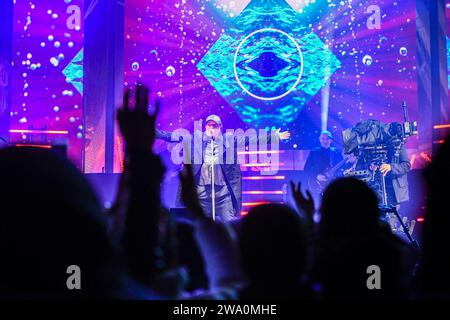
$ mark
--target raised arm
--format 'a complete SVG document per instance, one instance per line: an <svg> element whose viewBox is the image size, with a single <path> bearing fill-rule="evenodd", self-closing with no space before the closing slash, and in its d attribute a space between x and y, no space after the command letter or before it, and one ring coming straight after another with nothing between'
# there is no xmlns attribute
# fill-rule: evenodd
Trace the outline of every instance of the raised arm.
<svg viewBox="0 0 450 320"><path fill-rule="evenodd" d="M126 144L126 156L124 172L128 195L125 207L124 231L121 236L121 242L126 262L130 272L135 278L143 283L150 284L155 268L155 249L157 245L159 221L161 212L160 187L164 172L164 168L160 158L151 151L155 138L155 121L157 112L160 104L157 100L155 114L149 115L147 111L149 91L146 87L139 85L136 90L136 105L134 109L129 108L130 90L125 93L123 106L118 112L117 116L120 128Z"/></svg>
<svg viewBox="0 0 450 320"><path fill-rule="evenodd" d="M210 284L210 289L215 290L229 287L233 287L241 282L242 278L240 267L239 256L237 244L237 236L231 226L219 222L215 222L206 216L200 204L196 190L194 177L191 165L186 164L183 168L179 175L181 186L182 199L186 207L190 210L194 217L195 235L203 256Z"/></svg>
<svg viewBox="0 0 450 320"><path fill-rule="evenodd" d="M240 144L245 144L247 138L249 143L258 143L261 138L258 133L259 132L255 130L255 135L236 134L237 130L235 133L235 138L237 143ZM281 132L279 127L279 129L267 132L266 136L266 140L267 144L271 143L272 139L272 135L273 133L275 137L278 137L279 141L284 140L286 140L290 138L290 132L286 131Z"/></svg>
<svg viewBox="0 0 450 320"><path fill-rule="evenodd" d="M279 129L273 131L269 131L267 134L267 143L271 143L272 136L272 132L274 132L276 138L277 136L279 140L279 141L286 140L290 138L290 134L289 131L285 131L281 132L281 128L277 128Z"/></svg>

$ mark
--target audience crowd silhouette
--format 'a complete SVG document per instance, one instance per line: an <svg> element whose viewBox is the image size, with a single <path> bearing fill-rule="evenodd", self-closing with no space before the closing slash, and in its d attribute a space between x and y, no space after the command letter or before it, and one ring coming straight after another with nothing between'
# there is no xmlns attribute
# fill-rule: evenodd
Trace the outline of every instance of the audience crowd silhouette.
<svg viewBox="0 0 450 320"><path fill-rule="evenodd" d="M116 201L107 213L83 175L65 158L51 150L27 147L7 147L0 150L0 196L3 209L0 227L0 248L2 255L0 266L0 299L298 299L307 300L350 299L450 299L450 254L446 249L450 246L446 231L450 217L446 213L446 183L450 180L449 167L450 141L446 140L425 173L428 189L428 199L421 252L394 235L380 217L376 195L364 182L351 178L338 179L329 185L324 193L320 209L320 223L313 220L315 204L310 192L303 193L301 183L291 183L291 192L296 208L278 204L267 204L254 207L241 220L228 223L214 222L205 215L197 198L192 168L186 164L179 175L183 202L194 218L191 223L176 221L161 204L160 189L165 171L162 161L152 150L155 139L155 122L159 108L159 101L155 101L155 113L148 114L149 89L139 84L135 90L126 90L123 105L118 112L117 119L126 147L125 164ZM68 290L68 267L75 265L81 270L81 290ZM381 272L381 290L368 289L368 266L378 266Z"/></svg>

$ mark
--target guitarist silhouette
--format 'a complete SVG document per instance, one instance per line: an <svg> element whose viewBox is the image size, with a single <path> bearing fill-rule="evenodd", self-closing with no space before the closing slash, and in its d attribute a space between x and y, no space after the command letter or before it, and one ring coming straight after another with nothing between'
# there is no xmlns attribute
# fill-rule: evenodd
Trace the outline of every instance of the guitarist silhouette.
<svg viewBox="0 0 450 320"><path fill-rule="evenodd" d="M341 152L337 149L331 146L333 139L331 132L325 130L321 132L319 137L320 147L312 150L311 151L305 163L304 170L308 183L308 188L313 194L320 195L323 191L328 183L337 176L338 172L344 167L346 166L349 161L353 161L353 159L343 159Z"/></svg>

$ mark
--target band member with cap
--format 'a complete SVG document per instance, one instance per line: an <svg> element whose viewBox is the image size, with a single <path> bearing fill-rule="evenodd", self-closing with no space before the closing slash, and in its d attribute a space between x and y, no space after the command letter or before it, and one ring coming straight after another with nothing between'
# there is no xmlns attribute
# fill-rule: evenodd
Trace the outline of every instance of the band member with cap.
<svg viewBox="0 0 450 320"><path fill-rule="evenodd" d="M346 165L345 161L343 161L343 157L341 151L331 146L334 139L332 133L329 131L325 130L320 133L319 137L320 147L311 150L305 163L304 170L310 191L317 196L320 195L323 190L323 186L328 183L339 174ZM336 171L331 177L326 174L326 171L334 167Z"/></svg>
<svg viewBox="0 0 450 320"><path fill-rule="evenodd" d="M243 141L238 141L239 137L228 137L229 133L222 133L223 124L219 116L212 114L207 117L205 123L205 133L194 132L194 137L190 140L194 141L196 135L201 135L202 146L201 165L192 160L192 168L196 182L196 186L202 208L208 216L213 217L213 206L215 210L215 219L226 222L234 219L239 216L241 208L242 192L242 176L239 164L237 160L237 145ZM172 143L171 137L173 133L157 130L157 137ZM290 133L286 131L281 133L279 128L276 132L280 140L284 140L290 138ZM226 158L226 151L233 150L233 163L227 163ZM230 149L228 145L224 145L230 141L234 142L234 147ZM190 155L193 159L195 151ZM178 199L177 204L182 204ZM267 139L270 140L270 134Z"/></svg>

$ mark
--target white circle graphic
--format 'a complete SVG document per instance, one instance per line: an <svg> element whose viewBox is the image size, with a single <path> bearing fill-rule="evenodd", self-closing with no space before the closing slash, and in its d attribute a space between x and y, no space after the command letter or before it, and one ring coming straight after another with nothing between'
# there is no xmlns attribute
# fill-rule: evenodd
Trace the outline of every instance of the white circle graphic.
<svg viewBox="0 0 450 320"><path fill-rule="evenodd" d="M294 38L285 32L281 30L272 28L264 28L255 31L246 36L240 43L235 53L234 58L233 64L234 74L237 81L239 85L246 93L255 98L261 100L267 101L271 101L276 100L282 98L292 92L296 87L300 81L303 71L303 59L302 52L299 45ZM298 51L300 58L300 69L299 74L294 84L291 88L281 95L274 97L263 97L253 94L249 90L245 88L241 82L237 73L236 64L238 54L243 44L252 36L258 33L267 32L267 31L272 32L277 32L285 36L294 43Z"/></svg>

